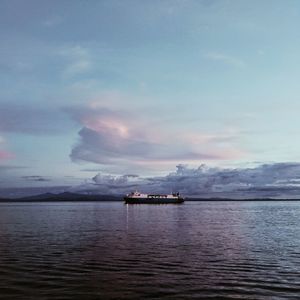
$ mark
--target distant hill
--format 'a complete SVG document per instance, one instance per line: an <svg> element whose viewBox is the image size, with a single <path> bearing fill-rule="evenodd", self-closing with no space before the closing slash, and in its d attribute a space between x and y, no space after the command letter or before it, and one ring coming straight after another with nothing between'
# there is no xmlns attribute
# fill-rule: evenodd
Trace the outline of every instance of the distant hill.
<svg viewBox="0 0 300 300"><path fill-rule="evenodd" d="M206 198L186 197L185 200L188 201L245 201L243 202L248 201L300 201L300 198L295 199L287 198L226 198L218 197Z"/></svg>
<svg viewBox="0 0 300 300"><path fill-rule="evenodd" d="M123 200L122 196L102 195L80 194L68 192L64 192L62 193L56 194L50 193L46 193L38 195L31 196L19 198L0 198L0 202L42 202L63 201L121 201Z"/></svg>
<svg viewBox="0 0 300 300"><path fill-rule="evenodd" d="M67 192L57 194L51 193L45 193L37 195L24 197L20 198L0 198L0 202L48 202L79 201L87 202L90 201L123 201L123 196L104 195L90 194L82 194ZM204 198L186 197L185 201L300 201L300 199L281 199L267 198L245 199L223 198Z"/></svg>

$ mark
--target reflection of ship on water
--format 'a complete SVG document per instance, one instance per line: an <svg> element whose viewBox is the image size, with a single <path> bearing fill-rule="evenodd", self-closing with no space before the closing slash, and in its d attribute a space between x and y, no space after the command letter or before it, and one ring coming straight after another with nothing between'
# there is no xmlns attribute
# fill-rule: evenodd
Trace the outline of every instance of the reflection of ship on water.
<svg viewBox="0 0 300 300"><path fill-rule="evenodd" d="M144 194L136 191L126 195L124 198L125 203L128 204L177 204L182 203L184 202L184 198L178 193L168 194Z"/></svg>

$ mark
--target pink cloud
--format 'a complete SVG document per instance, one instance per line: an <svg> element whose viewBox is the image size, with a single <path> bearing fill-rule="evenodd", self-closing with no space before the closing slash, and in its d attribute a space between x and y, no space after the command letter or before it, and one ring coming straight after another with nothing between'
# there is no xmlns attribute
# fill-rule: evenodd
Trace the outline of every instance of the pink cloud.
<svg viewBox="0 0 300 300"><path fill-rule="evenodd" d="M113 110L106 108L95 106L71 108L68 111L72 116L82 127L79 133L80 139L73 149L70 155L71 159L75 161L85 161L92 162L104 165L122 165L125 167L135 166L140 167L144 166L147 169L165 166L182 162L196 164L203 161L213 161L237 159L243 156L243 152L237 148L234 142L238 133L229 130L219 133L201 133L185 131L175 131L169 126L162 127L161 125L157 124L146 114Z"/></svg>
<svg viewBox="0 0 300 300"><path fill-rule="evenodd" d="M2 150L0 150L0 160L5 160L12 159L16 156L15 155L9 152Z"/></svg>

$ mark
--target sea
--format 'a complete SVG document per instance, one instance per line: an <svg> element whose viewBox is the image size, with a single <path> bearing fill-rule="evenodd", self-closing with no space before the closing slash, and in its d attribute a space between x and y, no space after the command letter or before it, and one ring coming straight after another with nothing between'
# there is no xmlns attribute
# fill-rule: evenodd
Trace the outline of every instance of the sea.
<svg viewBox="0 0 300 300"><path fill-rule="evenodd" d="M179 205L127 205L121 202L52 202L42 203L0 203L0 299L40 299L211 299L300 299L300 201L217 201L189 202Z"/></svg>

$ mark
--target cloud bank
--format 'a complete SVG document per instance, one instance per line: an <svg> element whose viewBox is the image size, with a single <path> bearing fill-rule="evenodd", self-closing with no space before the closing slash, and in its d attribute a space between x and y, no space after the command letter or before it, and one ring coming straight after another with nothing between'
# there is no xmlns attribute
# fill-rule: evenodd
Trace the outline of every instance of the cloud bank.
<svg viewBox="0 0 300 300"><path fill-rule="evenodd" d="M189 163L193 162L217 160L236 159L241 155L241 151L234 146L232 133L223 134L206 134L194 132L187 133L182 131L171 131L168 127L157 124L149 118L149 114L137 113L136 114L125 111L118 111L103 107L93 106L88 107L74 107L66 109L75 121L79 123L82 127L78 133L79 140L72 150L70 156L73 161L80 161L91 162L103 165L119 166L121 168L129 170L136 170L143 168L155 167L160 168L164 165L171 166L179 162L185 162Z"/></svg>
<svg viewBox="0 0 300 300"><path fill-rule="evenodd" d="M296 198L300 196L300 163L276 163L272 164L265 164L251 168L241 168L233 169L211 168L203 164L196 168L190 168L184 164L177 165L176 171L160 177L149 177L145 178L134 175L113 176L99 173L93 178L91 182L75 188L78 191L91 191L106 194L124 194L136 189L144 192L169 193L173 191L180 191L184 196L204 197L257 198L269 197L276 198Z"/></svg>

